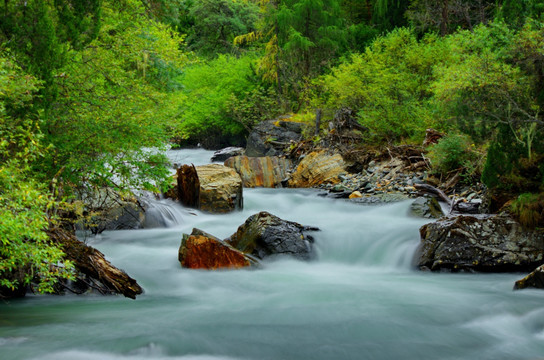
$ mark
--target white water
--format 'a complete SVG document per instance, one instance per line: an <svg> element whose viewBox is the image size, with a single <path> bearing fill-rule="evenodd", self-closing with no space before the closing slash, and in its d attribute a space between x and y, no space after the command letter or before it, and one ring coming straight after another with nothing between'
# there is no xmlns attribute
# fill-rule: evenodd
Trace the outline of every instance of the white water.
<svg viewBox="0 0 544 360"><path fill-rule="evenodd" d="M372 207L317 197L315 191L257 189L244 191L244 211L225 215L207 215L196 211L179 208L182 224L164 229L108 232L90 242L116 264L137 279L147 292L134 301L120 297L36 296L0 305L0 359L115 359L181 359L185 360L254 359L536 359L544 358L544 292L536 290L512 292L513 283L521 274L444 274L422 273L410 268L411 258L419 240L418 228L425 222L407 215L409 203ZM319 227L323 230L314 234L319 259L310 263L288 260L266 263L263 269L213 272L181 269L177 260L177 253L182 233L198 227L219 237L229 236L250 215L265 209L285 219Z"/></svg>

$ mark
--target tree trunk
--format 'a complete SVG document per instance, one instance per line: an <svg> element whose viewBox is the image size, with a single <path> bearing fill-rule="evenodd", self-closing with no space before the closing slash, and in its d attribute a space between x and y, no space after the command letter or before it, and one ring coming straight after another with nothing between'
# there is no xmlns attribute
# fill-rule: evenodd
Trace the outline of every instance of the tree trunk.
<svg viewBox="0 0 544 360"><path fill-rule="evenodd" d="M442 36L443 36L447 35L448 31L449 13L449 0L443 0L442 15L440 27L440 31Z"/></svg>

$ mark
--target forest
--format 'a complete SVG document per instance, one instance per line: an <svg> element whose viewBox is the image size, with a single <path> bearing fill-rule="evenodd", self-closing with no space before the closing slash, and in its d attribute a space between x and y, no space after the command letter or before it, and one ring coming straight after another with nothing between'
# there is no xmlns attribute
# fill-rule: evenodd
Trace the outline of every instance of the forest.
<svg viewBox="0 0 544 360"><path fill-rule="evenodd" d="M34 282L36 292L52 292L57 279L72 277L70 262L62 262L63 251L50 241L46 229L68 225L91 214L82 208L80 199L106 187L122 193L137 189L164 191L168 185L168 163L160 151L170 146L201 144L209 149L244 144L247 134L257 123L290 113L291 118L313 126L317 110L323 114L321 133L307 132L307 140L318 143L328 130L327 123L339 109L350 108L363 128L361 146L378 148L402 144L421 144L429 127L447 135L429 151L434 171L444 175L461 168L465 181L482 181L488 188L511 197L511 208L528 227L544 226L544 119L540 110L544 105L544 0L63 0L5 0L0 8L0 287L13 290Z"/></svg>

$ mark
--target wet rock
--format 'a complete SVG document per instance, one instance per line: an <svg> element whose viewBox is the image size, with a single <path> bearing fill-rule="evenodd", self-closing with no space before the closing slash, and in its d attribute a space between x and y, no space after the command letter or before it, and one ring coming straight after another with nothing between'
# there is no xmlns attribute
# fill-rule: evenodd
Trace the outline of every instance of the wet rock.
<svg viewBox="0 0 544 360"><path fill-rule="evenodd" d="M261 187L270 188L281 187L282 181L287 177L292 167L292 162L288 159L274 156L270 157L258 157L236 156L237 157L232 157L225 161L225 166L232 168L240 175L244 187L252 188L255 187Z"/></svg>
<svg viewBox="0 0 544 360"><path fill-rule="evenodd" d="M519 271L530 271L542 263L544 252L544 237L542 232L523 229L516 221L505 215L483 216L471 216L467 215L450 218L443 218L433 223L425 225L420 229L421 243L416 255L416 264L423 269L437 270L502 272Z"/></svg>
<svg viewBox="0 0 544 360"><path fill-rule="evenodd" d="M300 188L304 188L313 187L325 183L336 184L340 182L339 175L345 173L345 164L341 155L337 154L331 155L324 152L313 152L309 154L300 162L288 183L289 187Z"/></svg>
<svg viewBox="0 0 544 360"><path fill-rule="evenodd" d="M417 197L411 205L410 209L412 214L419 217L428 218L439 218L444 215L442 211L439 203L437 199L433 197Z"/></svg>
<svg viewBox="0 0 544 360"><path fill-rule="evenodd" d="M178 259L182 267L193 269L206 269L211 270L228 268L233 269L247 267L254 265L256 261L240 251L236 249L229 244L217 238L198 229L194 229L190 235L184 233L178 254Z"/></svg>
<svg viewBox="0 0 544 360"><path fill-rule="evenodd" d="M271 120L269 121L264 121L255 126L249 135L247 140L246 151L246 155L250 157L278 156L285 154L285 151L292 143L297 142L301 139L302 124L290 121L276 120Z"/></svg>
<svg viewBox="0 0 544 360"><path fill-rule="evenodd" d="M262 259L272 256L287 255L304 260L310 260L313 256L313 251L312 247L313 239L307 232L317 230L317 228L306 227L294 222L284 220L267 212L261 212L248 218L243 225L238 228L237 232L228 239L226 241L239 250L252 255L260 259Z"/></svg>
<svg viewBox="0 0 544 360"><path fill-rule="evenodd" d="M117 205L113 206L92 219L93 225L93 232L100 233L105 230L122 230L137 229L141 228L145 220L145 210L134 201L120 201Z"/></svg>
<svg viewBox="0 0 544 360"><path fill-rule="evenodd" d="M517 290L529 288L533 288L544 289L544 265L541 265L528 275L522 279L515 282L514 290Z"/></svg>
<svg viewBox="0 0 544 360"><path fill-rule="evenodd" d="M243 155L245 150L241 147L229 147L222 149L214 152L214 153L211 159L212 162L223 162L230 158L230 157Z"/></svg>
<svg viewBox="0 0 544 360"><path fill-rule="evenodd" d="M210 164L195 167L195 166L184 165L177 171L178 187L178 196L181 202L186 206L193 207L205 211L213 213L226 213L243 207L243 193L242 180L235 170L220 164Z"/></svg>

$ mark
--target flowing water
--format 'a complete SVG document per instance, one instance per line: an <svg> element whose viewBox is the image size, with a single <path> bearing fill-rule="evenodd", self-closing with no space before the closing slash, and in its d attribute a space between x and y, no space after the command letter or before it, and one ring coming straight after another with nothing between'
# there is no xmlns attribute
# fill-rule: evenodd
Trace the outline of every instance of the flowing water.
<svg viewBox="0 0 544 360"><path fill-rule="evenodd" d="M211 215L169 205L169 210L180 223L159 229L106 232L88 241L103 252L116 265L124 269L144 287L146 293L133 300L117 296L33 296L0 304L0 359L70 360L75 359L198 359L277 359L544 359L544 292L537 290L512 291L513 283L521 274L442 274L418 272L410 266L419 240L418 229L425 221L408 216L409 202L380 206L363 206L319 197L313 190L244 189L244 211L224 215ZM248 216L264 209L282 218L320 227L322 231L314 233L318 259L309 263L286 259L267 263L260 270L198 271L180 268L177 255L181 234L197 227L223 238L229 236ZM189 152L189 161L198 162L193 153ZM209 157L209 153L198 152L198 156Z"/></svg>

